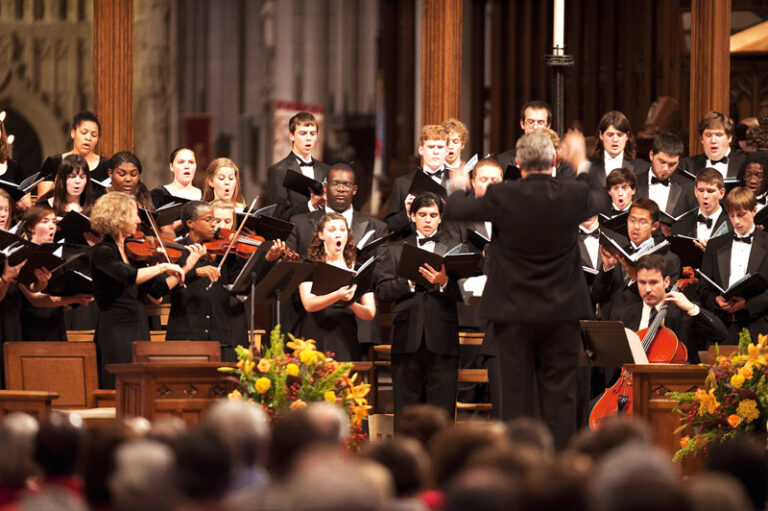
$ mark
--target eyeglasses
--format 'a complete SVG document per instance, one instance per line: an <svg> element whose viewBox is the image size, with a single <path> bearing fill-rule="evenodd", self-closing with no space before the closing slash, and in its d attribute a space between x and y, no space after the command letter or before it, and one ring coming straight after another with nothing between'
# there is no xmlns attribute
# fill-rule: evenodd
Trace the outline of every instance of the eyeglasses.
<svg viewBox="0 0 768 511"><path fill-rule="evenodd" d="M329 182L329 187L335 190L344 191L350 191L354 189L355 185L351 183L333 182Z"/></svg>
<svg viewBox="0 0 768 511"><path fill-rule="evenodd" d="M535 127L545 127L548 123L544 120L540 120L528 119L526 120L525 121L525 125L532 128Z"/></svg>
<svg viewBox="0 0 768 511"><path fill-rule="evenodd" d="M629 216L627 220L628 223L638 225L642 227L648 226L651 222L647 219L643 218L638 218Z"/></svg>

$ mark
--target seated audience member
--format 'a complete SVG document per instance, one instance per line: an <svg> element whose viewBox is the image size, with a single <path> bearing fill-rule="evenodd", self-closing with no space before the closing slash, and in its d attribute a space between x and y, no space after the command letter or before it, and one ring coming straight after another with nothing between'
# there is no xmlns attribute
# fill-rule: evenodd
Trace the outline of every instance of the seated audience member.
<svg viewBox="0 0 768 511"><path fill-rule="evenodd" d="M85 433L81 450L82 468L80 472L84 480L86 500L92 509L108 509L112 498L109 488L109 479L112 475L115 467L114 456L119 447L138 437L137 432L125 422L121 421L89 429ZM149 422L144 419L148 428Z"/></svg>
<svg viewBox="0 0 768 511"><path fill-rule="evenodd" d="M180 508L187 509L215 509L222 504L231 483L233 471L233 461L228 448L223 439L210 428L198 428L181 435L173 445L175 460L173 471L174 488L178 491Z"/></svg>
<svg viewBox="0 0 768 511"><path fill-rule="evenodd" d="M715 444L710 448L705 456L704 465L706 470L713 473L730 475L742 484L747 493L753 508L757 510L764 510L768 496L768 487L765 483L768 479L768 461L765 448L753 439L745 436L728 439L719 444Z"/></svg>
<svg viewBox="0 0 768 511"><path fill-rule="evenodd" d="M109 488L112 499L111 509L115 511L165 511L173 508L178 495L173 483L174 457L173 450L165 444L150 440L137 440L118 447L114 457L114 469L109 479Z"/></svg>
<svg viewBox="0 0 768 511"><path fill-rule="evenodd" d="M637 289L642 302L630 303L611 308L608 320L621 321L625 327L636 332L649 327L665 303L674 305L667 308L664 326L674 332L678 340L687 347L688 363L699 363L698 350L705 350L708 345L724 342L727 336L725 325L712 313L691 302L681 291L668 291L671 284L666 261L663 255L652 254L640 258L637 262Z"/></svg>
<svg viewBox="0 0 768 511"><path fill-rule="evenodd" d="M12 412L4 417L0 425L0 506L12 503L25 491L29 489L29 483L34 476L38 474L38 469L33 459L35 442L39 427L37 421L27 414L20 412Z"/></svg>
<svg viewBox="0 0 768 511"><path fill-rule="evenodd" d="M597 462L611 452L627 444L638 444L650 449L653 445L653 435L649 425L645 422L632 416L616 416L608 419L602 423L600 428L596 431L585 428L579 431L569 444L569 450L586 455Z"/></svg>
<svg viewBox="0 0 768 511"><path fill-rule="evenodd" d="M734 123L730 118L720 112L712 111L704 116L697 128L704 153L683 158L680 163L680 168L686 170L695 176L702 168L715 168L724 177L737 177L745 163L746 155L731 151L731 145L734 132ZM692 153L694 148L689 148Z"/></svg>
<svg viewBox="0 0 768 511"><path fill-rule="evenodd" d="M698 245L703 251L710 239L726 233L733 230L727 215L721 206L721 201L725 195L725 187L722 175L716 170L712 168L704 168L697 173L694 188L694 192L698 205L698 209L683 216L673 225L671 231L672 236L678 234L692 237L698 240Z"/></svg>
<svg viewBox="0 0 768 511"><path fill-rule="evenodd" d="M530 447L539 451L546 457L550 458L555 455L554 439L546 424L540 420L534 419L527 417L521 417L506 422L507 435L510 441L517 446L525 446Z"/></svg>
<svg viewBox="0 0 768 511"><path fill-rule="evenodd" d="M687 481L686 489L694 511L743 511L753 507L744 486L734 477L728 474L722 473L704 472Z"/></svg>
<svg viewBox="0 0 768 511"><path fill-rule="evenodd" d="M466 466L473 453L482 448L489 447L502 447L508 444L509 440L504 425L497 422L476 422L461 422L436 434L430 444L429 450L432 461L434 481L436 488L445 490L453 477L460 473Z"/></svg>
<svg viewBox="0 0 768 511"><path fill-rule="evenodd" d="M391 473L395 488L395 498L404 506L408 501L416 505L420 493L427 488L431 467L429 457L426 451L417 440L405 437L400 437L377 441L372 441L363 447L363 457L380 464Z"/></svg>
<svg viewBox="0 0 768 511"><path fill-rule="evenodd" d="M413 233L411 223L411 205L415 198L409 191L416 173L420 172L433 180L438 184L445 187L449 177L445 169L445 157L447 150L448 134L444 127L439 125L427 125L420 129L418 151L422 161L422 167L408 174L399 177L395 180L389 201L385 221L389 230L403 237Z"/></svg>
<svg viewBox="0 0 768 511"><path fill-rule="evenodd" d="M768 194L768 153L762 152L755 152L747 155L745 165L738 177L738 182L740 186L744 186L749 189L755 194L758 204L758 211L765 207Z"/></svg>
<svg viewBox="0 0 768 511"><path fill-rule="evenodd" d="M492 469L483 467L473 467L459 473L451 482L446 489L445 496L445 504L442 508L446 511L460 511L470 509L474 511L491 511L511 509L517 509L519 498L520 488L504 474Z"/></svg>
<svg viewBox="0 0 768 511"><path fill-rule="evenodd" d="M442 408L428 404L414 404L404 408L398 420L396 435L415 439L427 450L433 436L447 427L451 424L451 417L447 411Z"/></svg>
<svg viewBox="0 0 768 511"><path fill-rule="evenodd" d="M726 234L710 240L706 246L700 271L724 290L747 275L759 274L768 280L768 233L755 228L754 219L757 209L757 202L752 191L743 187L736 187L728 193L723 203L734 230L733 234ZM727 300L723 297L721 292L704 279L701 279L699 285L702 306L718 315L728 327L727 344L737 344L740 330L747 327L755 343L759 334L768 332L768 320L765 315L768 310L768 290L743 296L734 296Z"/></svg>
<svg viewBox="0 0 768 511"><path fill-rule="evenodd" d="M647 168L648 163L640 159L635 160L636 150L636 144L629 120L621 111L611 111L602 116L596 132L596 142L593 154L590 176L594 183L604 184L607 177L613 169L624 168L629 169L637 174Z"/></svg>
<svg viewBox="0 0 768 511"><path fill-rule="evenodd" d="M55 489L70 493L80 499L85 499L83 480L78 471L83 437L82 420L77 414L53 413L44 421L40 425L35 444L34 460L39 466L43 474L41 489Z"/></svg>

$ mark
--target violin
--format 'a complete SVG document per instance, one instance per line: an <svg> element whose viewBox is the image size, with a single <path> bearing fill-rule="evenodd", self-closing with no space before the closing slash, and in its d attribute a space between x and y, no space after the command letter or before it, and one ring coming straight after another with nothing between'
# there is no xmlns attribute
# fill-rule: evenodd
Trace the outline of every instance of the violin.
<svg viewBox="0 0 768 511"><path fill-rule="evenodd" d="M217 229L215 239L203 243L209 254L224 254L231 243L232 247L231 251L236 255L243 258L248 258L267 240L260 236L240 236L233 242L235 232L228 229ZM299 255L286 247L283 257L293 260L299 260Z"/></svg>
<svg viewBox="0 0 768 511"><path fill-rule="evenodd" d="M680 342L672 330L662 325L667 312L669 303L665 301L654 319L648 327L639 331L635 335L630 329L627 334L633 334L639 341L642 337L642 346L647 356L649 363L685 363L688 355L686 346ZM594 406L589 416L589 425L592 430L598 429L603 421L609 417L617 415L631 415L633 406L633 387L632 374L623 367L620 376L616 383L611 387L606 389ZM685 267L682 272L683 278L679 279L672 288L671 292L681 290L691 284L698 282L694 275L693 267Z"/></svg>
<svg viewBox="0 0 768 511"><path fill-rule="evenodd" d="M162 259L166 259L166 252L171 262L176 262L188 248L171 240L144 235L143 233L138 232L124 240L124 246L127 256L133 259L141 261L152 261Z"/></svg>

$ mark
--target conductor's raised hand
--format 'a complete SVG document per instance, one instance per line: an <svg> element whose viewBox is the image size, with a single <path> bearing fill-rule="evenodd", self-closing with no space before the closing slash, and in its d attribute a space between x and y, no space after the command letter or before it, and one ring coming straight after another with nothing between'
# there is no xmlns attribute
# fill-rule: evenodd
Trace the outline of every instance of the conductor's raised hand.
<svg viewBox="0 0 768 511"><path fill-rule="evenodd" d="M405 211L408 216L410 216L410 208L412 203L415 198L416 197L412 194L408 194L405 199L404 201L404 205Z"/></svg>
<svg viewBox="0 0 768 511"><path fill-rule="evenodd" d="M419 268L419 273L427 280L432 284L443 285L448 282L448 278L444 263L441 267L439 271L436 270L428 264L426 263Z"/></svg>
<svg viewBox="0 0 768 511"><path fill-rule="evenodd" d="M572 129L567 132L560 145L561 152L563 159L569 163L573 169L579 173L588 171L586 152L586 145L584 135L578 130Z"/></svg>

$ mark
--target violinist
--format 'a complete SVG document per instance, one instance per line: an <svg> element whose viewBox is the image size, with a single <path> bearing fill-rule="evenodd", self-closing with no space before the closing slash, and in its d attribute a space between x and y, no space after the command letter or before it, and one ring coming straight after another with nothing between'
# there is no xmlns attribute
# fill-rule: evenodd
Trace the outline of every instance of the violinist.
<svg viewBox="0 0 768 511"><path fill-rule="evenodd" d="M233 332L229 303L229 292L223 285L233 283L243 266L245 259L236 256L234 247L219 271L217 267L217 255L208 252L204 244L213 245L212 241L216 232L216 220L213 206L201 201L190 201L182 208L182 222L189 232L180 244L188 247L189 252L182 255L178 262L183 267L186 276L184 288L175 288L171 295L171 307L166 336L166 340L215 340L221 344L223 361L235 361L233 338L240 344L245 344L247 340L246 331ZM265 258L271 263L281 256L284 245L279 241L275 242Z"/></svg>
<svg viewBox="0 0 768 511"><path fill-rule="evenodd" d="M126 238L132 236L140 223L136 198L124 192L110 192L98 199L94 205L91 216L91 228L105 237L93 247L90 264L95 292L95 298L99 308L95 337L101 365L100 388L114 388L115 377L104 370L107 364L130 362L132 357L132 341L149 339L149 328L146 311L139 297L140 289L156 299L164 296L185 277L181 267L173 263L161 262L142 268L135 267L129 260L125 245Z"/></svg>
<svg viewBox="0 0 768 511"><path fill-rule="evenodd" d="M723 343L727 334L725 326L715 315L692 302L681 291L666 292L670 285L670 275L667 262L663 255L651 254L640 258L637 263L637 285L639 295L642 301L638 303L629 303L612 309L608 318L609 320L620 321L631 330L638 331L648 327L666 301L675 307L669 307L663 324L676 335L679 341L685 344L688 354L688 363L699 363L698 350L706 349L709 344Z"/></svg>

